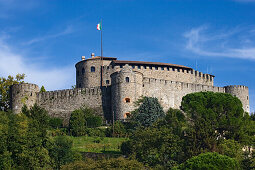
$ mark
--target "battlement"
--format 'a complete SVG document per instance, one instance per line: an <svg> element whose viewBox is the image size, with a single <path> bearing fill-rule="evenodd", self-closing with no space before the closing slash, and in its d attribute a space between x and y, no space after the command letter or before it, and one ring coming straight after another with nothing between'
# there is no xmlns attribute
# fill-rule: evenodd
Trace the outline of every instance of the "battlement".
<svg viewBox="0 0 255 170"><path fill-rule="evenodd" d="M248 87L247 86L241 85L230 85L228 86L224 86L224 88L230 88L241 89L245 90L246 89L247 91Z"/></svg>
<svg viewBox="0 0 255 170"><path fill-rule="evenodd" d="M189 89L193 91L207 91L220 92L225 93L225 88L221 87L212 86L200 84L190 83L181 82L177 81L173 81L161 79L158 79L145 77L144 76L143 81L146 84L157 84L165 86L172 87L174 89Z"/></svg>
<svg viewBox="0 0 255 170"><path fill-rule="evenodd" d="M84 88L66 89L64 90L48 91L40 93L37 93L39 103L42 100L47 100L60 99L74 97L81 95L89 96L94 95L101 95L101 91L100 87L96 87L92 88Z"/></svg>

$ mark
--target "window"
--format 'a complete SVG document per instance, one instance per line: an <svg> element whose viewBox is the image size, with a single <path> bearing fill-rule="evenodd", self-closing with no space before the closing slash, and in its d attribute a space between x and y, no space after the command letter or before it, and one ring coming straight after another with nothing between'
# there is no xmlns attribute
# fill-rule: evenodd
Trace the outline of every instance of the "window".
<svg viewBox="0 0 255 170"><path fill-rule="evenodd" d="M247 100L249 100L249 97L247 95Z"/></svg>
<svg viewBox="0 0 255 170"><path fill-rule="evenodd" d="M141 67L142 66L138 65L138 69L141 69Z"/></svg>
<svg viewBox="0 0 255 170"><path fill-rule="evenodd" d="M144 69L146 69L146 66L143 66Z"/></svg>
<svg viewBox="0 0 255 170"><path fill-rule="evenodd" d="M125 103L130 103L130 98L126 98L124 99Z"/></svg>
<svg viewBox="0 0 255 170"><path fill-rule="evenodd" d="M123 65L120 65L120 68L123 68Z"/></svg>
<svg viewBox="0 0 255 170"><path fill-rule="evenodd" d="M83 69L82 67L82 75L84 75L85 71L84 67Z"/></svg>
<svg viewBox="0 0 255 170"><path fill-rule="evenodd" d="M158 67L155 67L155 70L158 70Z"/></svg>
<svg viewBox="0 0 255 170"><path fill-rule="evenodd" d="M161 70L164 70L164 67L161 67Z"/></svg>
<svg viewBox="0 0 255 170"><path fill-rule="evenodd" d="M91 72L95 72L95 67L93 65L91 68Z"/></svg>
<svg viewBox="0 0 255 170"><path fill-rule="evenodd" d="M129 118L131 116L130 112L128 112L124 114L124 118Z"/></svg>
<svg viewBox="0 0 255 170"><path fill-rule="evenodd" d="M106 83L107 85L111 83L110 82L109 80L106 80Z"/></svg>
<svg viewBox="0 0 255 170"><path fill-rule="evenodd" d="M149 66L150 69L152 69L152 66Z"/></svg>
<svg viewBox="0 0 255 170"><path fill-rule="evenodd" d="M132 65L133 70L135 67L135 65Z"/></svg>
<svg viewBox="0 0 255 170"><path fill-rule="evenodd" d="M169 67L167 67L168 72L169 71Z"/></svg>
<svg viewBox="0 0 255 170"><path fill-rule="evenodd" d="M126 77L125 79L128 84L129 80L130 82L129 77Z"/></svg>

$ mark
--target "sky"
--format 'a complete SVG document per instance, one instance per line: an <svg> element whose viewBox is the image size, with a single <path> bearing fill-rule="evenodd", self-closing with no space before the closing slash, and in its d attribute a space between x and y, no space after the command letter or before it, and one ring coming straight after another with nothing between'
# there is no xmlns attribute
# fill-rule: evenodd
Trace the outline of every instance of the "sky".
<svg viewBox="0 0 255 170"><path fill-rule="evenodd" d="M103 35L103 55L109 57L116 57L120 60L149 61L160 62L184 65L203 72L215 75L215 86L238 85L244 85L249 87L250 101L250 108L253 113L255 109L255 0L74 0L0 0L0 77L14 76L18 73L26 73L25 81L45 86L46 90L53 90L68 89L75 84L75 64L81 60L81 56L89 57L92 52L100 56L100 32L95 28L102 18Z"/></svg>

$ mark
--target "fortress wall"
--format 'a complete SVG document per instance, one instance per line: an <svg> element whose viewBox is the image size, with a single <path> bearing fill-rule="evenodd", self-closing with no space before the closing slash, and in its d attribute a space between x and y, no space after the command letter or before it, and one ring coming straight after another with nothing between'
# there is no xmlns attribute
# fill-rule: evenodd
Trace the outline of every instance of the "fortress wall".
<svg viewBox="0 0 255 170"><path fill-rule="evenodd" d="M68 124L70 116L72 111L79 108L84 105L92 108L96 109L97 113L103 116L102 114L103 112L103 105L105 105L104 100L102 100L102 92L100 88L98 87L94 87L96 88L80 88L64 90L52 91L45 92L41 93L37 93L37 101L38 105L44 108L48 111L50 116L54 117L58 117L63 119L65 124ZM105 104L109 106L109 103Z"/></svg>
<svg viewBox="0 0 255 170"><path fill-rule="evenodd" d="M189 83L159 79L149 78L145 77L143 80L143 94L144 96L157 97L159 101L163 107L165 111L169 109L170 107L178 109L181 105L182 97L190 93L204 91L223 92L224 94L225 90L223 87L218 87L199 84Z"/></svg>
<svg viewBox="0 0 255 170"><path fill-rule="evenodd" d="M162 66L157 67L153 66L154 67L144 66L146 67L142 66L138 67L139 66L134 66L132 70L140 72L146 77L175 81L179 81L181 82L192 83L201 84L213 86L213 82L214 78L212 75L206 74L193 70L188 70L184 68L164 67L160 67Z"/></svg>

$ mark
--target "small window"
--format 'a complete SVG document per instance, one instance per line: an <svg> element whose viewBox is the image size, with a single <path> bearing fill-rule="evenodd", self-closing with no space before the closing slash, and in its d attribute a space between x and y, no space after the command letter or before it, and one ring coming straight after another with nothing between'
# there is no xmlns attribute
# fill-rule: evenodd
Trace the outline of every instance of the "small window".
<svg viewBox="0 0 255 170"><path fill-rule="evenodd" d="M146 66L143 66L144 69L146 69Z"/></svg>
<svg viewBox="0 0 255 170"><path fill-rule="evenodd" d="M169 67L167 67L168 72L169 71Z"/></svg>
<svg viewBox="0 0 255 170"><path fill-rule="evenodd" d="M91 68L91 72L95 72L95 67L93 65Z"/></svg>
<svg viewBox="0 0 255 170"><path fill-rule="evenodd" d="M130 112L128 112L124 114L124 118L129 118L131 116Z"/></svg>
<svg viewBox="0 0 255 170"><path fill-rule="evenodd" d="M84 67L83 69L82 67L82 75L84 75L85 71Z"/></svg>
<svg viewBox="0 0 255 170"><path fill-rule="evenodd" d="M125 103L130 103L130 98L126 98L124 99Z"/></svg>
<svg viewBox="0 0 255 170"><path fill-rule="evenodd" d="M76 73L77 75L78 76L79 76L79 72L78 69Z"/></svg>
<svg viewBox="0 0 255 170"><path fill-rule="evenodd" d="M247 96L247 100L249 100L249 96Z"/></svg>
<svg viewBox="0 0 255 170"><path fill-rule="evenodd" d="M175 68L172 68L172 71L175 71Z"/></svg>
<svg viewBox="0 0 255 170"><path fill-rule="evenodd" d="M109 80L106 80L106 83L107 85L111 83L110 82Z"/></svg>
<svg viewBox="0 0 255 170"><path fill-rule="evenodd" d="M120 68L123 68L123 65L120 65Z"/></svg>
<svg viewBox="0 0 255 170"><path fill-rule="evenodd" d="M155 70L158 70L158 67L155 67Z"/></svg>
<svg viewBox="0 0 255 170"><path fill-rule="evenodd" d="M135 67L135 65L132 65L133 70Z"/></svg>
<svg viewBox="0 0 255 170"><path fill-rule="evenodd" d="M152 69L152 66L149 66L150 69Z"/></svg>
<svg viewBox="0 0 255 170"><path fill-rule="evenodd" d="M178 72L180 72L180 69L177 69Z"/></svg>
<svg viewBox="0 0 255 170"><path fill-rule="evenodd" d="M128 84L129 80L130 82L129 77L126 77L125 79Z"/></svg>
<svg viewBox="0 0 255 170"><path fill-rule="evenodd" d="M164 67L161 67L161 70L164 70Z"/></svg>
<svg viewBox="0 0 255 170"><path fill-rule="evenodd" d="M138 69L141 69L141 67L142 66L138 65Z"/></svg>

